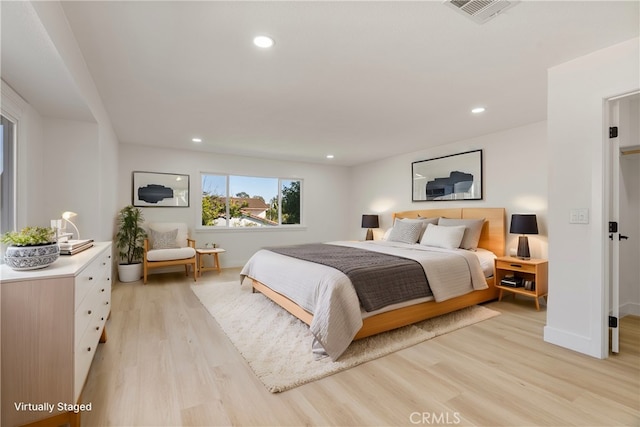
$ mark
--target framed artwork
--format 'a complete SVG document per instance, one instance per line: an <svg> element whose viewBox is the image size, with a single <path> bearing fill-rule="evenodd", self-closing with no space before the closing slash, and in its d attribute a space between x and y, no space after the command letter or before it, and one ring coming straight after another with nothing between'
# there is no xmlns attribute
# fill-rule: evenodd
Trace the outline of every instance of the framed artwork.
<svg viewBox="0 0 640 427"><path fill-rule="evenodd" d="M412 162L412 201L440 201L463 200L483 200L483 189L482 150L476 150L430 159Z"/></svg>
<svg viewBox="0 0 640 427"><path fill-rule="evenodd" d="M189 207L189 175L136 171L134 170L132 182L132 205L138 207Z"/></svg>

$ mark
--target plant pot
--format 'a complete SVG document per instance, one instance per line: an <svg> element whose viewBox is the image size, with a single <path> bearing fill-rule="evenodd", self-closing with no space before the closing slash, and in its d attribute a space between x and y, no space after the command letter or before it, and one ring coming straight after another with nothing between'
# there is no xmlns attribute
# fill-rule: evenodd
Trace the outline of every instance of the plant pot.
<svg viewBox="0 0 640 427"><path fill-rule="evenodd" d="M118 274L120 282L132 282L141 279L142 275L142 263L136 263L132 264L118 264Z"/></svg>
<svg viewBox="0 0 640 427"><path fill-rule="evenodd" d="M28 246L8 246L5 253L4 262L11 268L18 271L40 269L49 266L59 258L59 248L58 244L54 242L45 244Z"/></svg>

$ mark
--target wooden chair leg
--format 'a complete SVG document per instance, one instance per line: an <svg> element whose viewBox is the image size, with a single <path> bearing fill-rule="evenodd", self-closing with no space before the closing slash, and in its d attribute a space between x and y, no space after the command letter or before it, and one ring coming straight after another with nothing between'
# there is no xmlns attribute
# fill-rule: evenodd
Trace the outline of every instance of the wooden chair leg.
<svg viewBox="0 0 640 427"><path fill-rule="evenodd" d="M148 269L146 261L144 261L143 264L143 284L146 284L147 282L147 277Z"/></svg>

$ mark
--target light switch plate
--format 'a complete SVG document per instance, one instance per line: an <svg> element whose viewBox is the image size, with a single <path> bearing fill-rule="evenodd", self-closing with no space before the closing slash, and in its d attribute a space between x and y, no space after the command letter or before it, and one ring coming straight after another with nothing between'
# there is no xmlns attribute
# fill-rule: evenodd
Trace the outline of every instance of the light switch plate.
<svg viewBox="0 0 640 427"><path fill-rule="evenodd" d="M579 208L575 209L570 209L570 216L569 223L574 224L589 224L589 210L586 208Z"/></svg>

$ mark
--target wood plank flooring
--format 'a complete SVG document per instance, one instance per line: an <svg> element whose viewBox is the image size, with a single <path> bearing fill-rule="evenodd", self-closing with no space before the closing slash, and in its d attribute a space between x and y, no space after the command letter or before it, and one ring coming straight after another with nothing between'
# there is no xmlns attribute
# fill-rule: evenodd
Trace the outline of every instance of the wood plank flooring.
<svg viewBox="0 0 640 427"><path fill-rule="evenodd" d="M109 340L98 348L83 394L83 402L92 404L92 411L81 414L83 426L300 426L466 425L483 426L640 426L640 318L628 316L621 321L621 353L602 361L542 341L546 313L544 307L538 313L531 299L520 297L487 304L502 315L280 394L270 394L254 375L248 365L191 291L192 280L179 273L151 275L147 286L138 282L114 285L111 317L107 324ZM240 269L227 269L219 273L205 273L198 284L237 280Z"/></svg>

